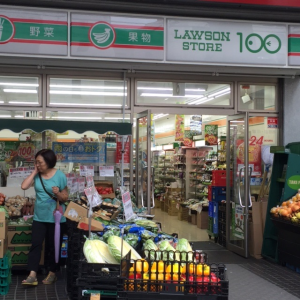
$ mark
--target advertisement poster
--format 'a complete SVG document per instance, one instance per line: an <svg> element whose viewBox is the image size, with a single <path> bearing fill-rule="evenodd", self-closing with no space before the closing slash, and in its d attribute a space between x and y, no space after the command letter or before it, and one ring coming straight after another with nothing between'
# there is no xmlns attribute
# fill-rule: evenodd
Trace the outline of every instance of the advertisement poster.
<svg viewBox="0 0 300 300"><path fill-rule="evenodd" d="M36 152L37 147L37 143L36 142L32 142L6 141L8 142L3 141L5 142L0 142L0 161L12 162L17 161L23 161L30 162L34 161L34 157Z"/></svg>
<svg viewBox="0 0 300 300"><path fill-rule="evenodd" d="M126 139L126 137L124 137L124 159L123 163L130 163L130 139L128 135ZM121 139L117 142L116 153L116 163L121 163L122 161L122 141Z"/></svg>
<svg viewBox="0 0 300 300"><path fill-rule="evenodd" d="M57 156L57 162L64 162L83 163L81 164L88 163L106 163L106 143L90 143L78 142L74 143L66 142L54 142L52 145L52 149Z"/></svg>
<svg viewBox="0 0 300 300"><path fill-rule="evenodd" d="M262 165L261 154L261 145L257 144L252 144L250 140L249 147L249 165L252 169L252 176L261 176L262 174L262 170L261 163ZM237 164L238 168L237 172L239 172L240 168L244 166L244 140L240 139L238 139L236 144L237 148Z"/></svg>
<svg viewBox="0 0 300 300"><path fill-rule="evenodd" d="M200 115L193 115L190 119L190 130L192 135L194 136L201 135L202 131L202 116Z"/></svg>
<svg viewBox="0 0 300 300"><path fill-rule="evenodd" d="M126 222L134 216L134 212L133 212L131 199L130 192L124 192L126 193L122 194L122 199L124 210L125 216Z"/></svg>
<svg viewBox="0 0 300 300"><path fill-rule="evenodd" d="M217 145L218 143L218 125L205 125L205 145L211 146L213 145Z"/></svg>
<svg viewBox="0 0 300 300"><path fill-rule="evenodd" d="M267 128L272 128L277 129L278 127L278 118L276 117L268 117L267 120Z"/></svg>
<svg viewBox="0 0 300 300"><path fill-rule="evenodd" d="M189 130L185 130L184 133L184 140L183 142L184 146L191 147L193 146L193 136L191 131Z"/></svg>
<svg viewBox="0 0 300 300"><path fill-rule="evenodd" d="M243 239L244 239L244 214L243 207L239 205L236 204L234 209L233 207L233 215L234 217L232 219L233 224L232 225L233 235L238 238Z"/></svg>
<svg viewBox="0 0 300 300"><path fill-rule="evenodd" d="M184 122L185 119L184 115L176 115L175 118L175 141L184 141L184 129L185 131Z"/></svg>

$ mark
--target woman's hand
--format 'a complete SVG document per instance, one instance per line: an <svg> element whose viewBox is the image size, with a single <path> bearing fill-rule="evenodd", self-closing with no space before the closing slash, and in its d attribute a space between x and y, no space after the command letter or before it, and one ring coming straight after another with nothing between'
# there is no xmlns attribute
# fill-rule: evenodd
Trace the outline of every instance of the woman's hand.
<svg viewBox="0 0 300 300"><path fill-rule="evenodd" d="M59 192L59 188L55 186L51 188L53 189L52 190L55 195L57 195Z"/></svg>

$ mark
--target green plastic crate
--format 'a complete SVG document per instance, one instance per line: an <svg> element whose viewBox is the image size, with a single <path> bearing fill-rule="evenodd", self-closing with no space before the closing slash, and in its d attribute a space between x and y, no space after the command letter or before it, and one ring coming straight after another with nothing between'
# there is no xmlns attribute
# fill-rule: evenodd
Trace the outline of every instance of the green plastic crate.
<svg viewBox="0 0 300 300"><path fill-rule="evenodd" d="M0 268L1 270L5 269L9 269L11 266L11 252L8 250L5 255L1 260L0 258Z"/></svg>
<svg viewBox="0 0 300 300"><path fill-rule="evenodd" d="M211 232L213 232L213 217L209 217L208 224L208 230Z"/></svg>
<svg viewBox="0 0 300 300"><path fill-rule="evenodd" d="M10 268L5 268L7 269L0 269L0 278L4 278L8 277L8 276L10 272Z"/></svg>
<svg viewBox="0 0 300 300"><path fill-rule="evenodd" d="M10 285L6 285L8 286L0 286L0 295L7 295L8 291L9 291Z"/></svg>

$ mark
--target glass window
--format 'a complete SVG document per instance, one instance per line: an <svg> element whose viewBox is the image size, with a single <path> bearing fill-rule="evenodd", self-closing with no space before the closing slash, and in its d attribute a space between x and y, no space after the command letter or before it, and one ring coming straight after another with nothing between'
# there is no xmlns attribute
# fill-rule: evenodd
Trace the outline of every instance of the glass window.
<svg viewBox="0 0 300 300"><path fill-rule="evenodd" d="M42 117L42 112L40 111L32 111L28 110L22 111L16 111L0 110L0 118L9 119L9 118L24 119L41 119Z"/></svg>
<svg viewBox="0 0 300 300"><path fill-rule="evenodd" d="M90 79L68 78L50 78L49 95L49 106L76 107L106 107L119 108L123 106L124 90L124 81L120 80L102 80ZM125 103L127 108L127 83L126 81L125 92L126 99Z"/></svg>
<svg viewBox="0 0 300 300"><path fill-rule="evenodd" d="M207 83L193 83L171 82L160 82L138 81L137 84L137 104L157 105L166 106L217 106L229 106L231 103L231 88L230 84L218 83L213 84Z"/></svg>
<svg viewBox="0 0 300 300"><path fill-rule="evenodd" d="M277 111L276 102L276 86L272 85L259 85L241 84L239 89L240 95L238 102L238 107L239 111L273 111L271 112Z"/></svg>
<svg viewBox="0 0 300 300"><path fill-rule="evenodd" d="M39 77L4 76L0 76L0 105L19 106L28 105L32 106L39 105Z"/></svg>

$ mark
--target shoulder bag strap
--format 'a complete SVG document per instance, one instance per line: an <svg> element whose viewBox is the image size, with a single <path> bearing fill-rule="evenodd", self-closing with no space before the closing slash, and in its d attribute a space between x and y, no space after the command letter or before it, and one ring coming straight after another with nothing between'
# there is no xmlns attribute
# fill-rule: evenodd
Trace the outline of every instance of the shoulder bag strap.
<svg viewBox="0 0 300 300"><path fill-rule="evenodd" d="M52 198L55 196L53 195L52 195L47 191L45 187L40 173L38 173L39 175L40 180L42 184L44 191Z"/></svg>

